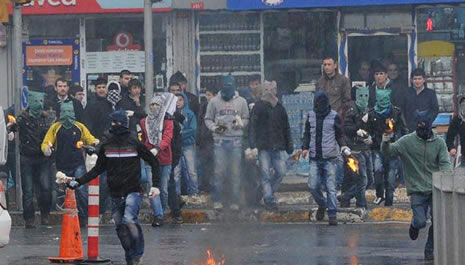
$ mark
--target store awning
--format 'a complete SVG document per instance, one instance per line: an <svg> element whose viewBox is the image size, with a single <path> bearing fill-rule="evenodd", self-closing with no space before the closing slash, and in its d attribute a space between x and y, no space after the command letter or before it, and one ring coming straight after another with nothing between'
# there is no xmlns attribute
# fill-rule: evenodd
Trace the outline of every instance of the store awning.
<svg viewBox="0 0 465 265"><path fill-rule="evenodd" d="M255 10L289 8L308 8L341 7L367 6L384 5L399 5L434 4L457 3L463 3L463 0L228 0L228 10Z"/></svg>
<svg viewBox="0 0 465 265"><path fill-rule="evenodd" d="M22 6L22 13L25 15L39 15L62 14L89 14L112 13L142 13L144 6L144 0L77 0L35 0L29 4ZM152 6L153 12L164 12L171 11L172 7L172 0L162 0L161 2L155 3ZM10 5L10 13L12 12L11 3Z"/></svg>

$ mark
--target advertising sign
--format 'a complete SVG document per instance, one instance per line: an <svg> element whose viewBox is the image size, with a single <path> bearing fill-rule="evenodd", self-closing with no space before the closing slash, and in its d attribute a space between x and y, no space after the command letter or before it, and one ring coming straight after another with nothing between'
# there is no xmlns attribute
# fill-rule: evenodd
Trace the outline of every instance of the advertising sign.
<svg viewBox="0 0 465 265"><path fill-rule="evenodd" d="M323 7L338 7L357 6L390 5L417 4L428 4L451 3L460 3L464 0L228 0L228 9L233 10L267 9L292 8L300 8Z"/></svg>
<svg viewBox="0 0 465 265"><path fill-rule="evenodd" d="M26 46L26 66L45 66L68 65L72 65L73 61L73 47L69 45L68 46L56 45L51 46Z"/></svg>
<svg viewBox="0 0 465 265"><path fill-rule="evenodd" d="M28 86L28 82L39 78L42 83L42 86L54 85L55 80L61 77L73 83L80 83L80 43L78 39L31 39L32 40L23 43L24 64L23 79L24 86Z"/></svg>
<svg viewBox="0 0 465 265"><path fill-rule="evenodd" d="M67 14L89 14L112 13L139 13L143 12L144 0L66 0L36 0L22 7L22 13L26 15ZM165 0L153 4L152 8L154 12L167 12L171 10L172 0ZM12 11L10 3L10 15Z"/></svg>

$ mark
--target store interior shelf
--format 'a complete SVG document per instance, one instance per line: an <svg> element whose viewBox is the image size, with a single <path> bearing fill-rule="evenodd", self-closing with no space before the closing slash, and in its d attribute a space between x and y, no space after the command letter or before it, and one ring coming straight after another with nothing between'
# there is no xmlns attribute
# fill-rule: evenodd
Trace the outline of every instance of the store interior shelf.
<svg viewBox="0 0 465 265"><path fill-rule="evenodd" d="M256 33L254 34L259 34L261 33L260 30L227 30L222 30L220 31L201 31L198 33L203 34L251 34Z"/></svg>
<svg viewBox="0 0 465 265"><path fill-rule="evenodd" d="M261 54L260 50L256 50L258 51L200 51L200 55L259 55Z"/></svg>
<svg viewBox="0 0 465 265"><path fill-rule="evenodd" d="M249 72L240 71L236 72L231 72L231 74L235 76L246 75L261 75L261 72ZM215 76L226 75L230 73L228 72L211 72L206 73L202 73L199 75L204 76Z"/></svg>

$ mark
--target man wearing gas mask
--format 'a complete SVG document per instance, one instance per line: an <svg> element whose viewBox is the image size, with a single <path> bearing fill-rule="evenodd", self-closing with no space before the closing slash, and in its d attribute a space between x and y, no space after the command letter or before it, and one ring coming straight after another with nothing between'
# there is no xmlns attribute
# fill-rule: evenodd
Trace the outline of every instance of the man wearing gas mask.
<svg viewBox="0 0 465 265"><path fill-rule="evenodd" d="M384 133L382 141L381 148L383 154L388 157L393 157L400 156L403 167L407 193L410 197L413 218L409 230L409 235L412 240L416 240L419 234L419 230L426 227L429 209L432 216L432 178L433 172L451 170L451 165L445 141L432 130L432 114L428 111L417 111L415 116L417 125L416 131L407 135L392 143L390 135ZM424 252L425 260L434 260L433 223L428 230L428 236Z"/></svg>

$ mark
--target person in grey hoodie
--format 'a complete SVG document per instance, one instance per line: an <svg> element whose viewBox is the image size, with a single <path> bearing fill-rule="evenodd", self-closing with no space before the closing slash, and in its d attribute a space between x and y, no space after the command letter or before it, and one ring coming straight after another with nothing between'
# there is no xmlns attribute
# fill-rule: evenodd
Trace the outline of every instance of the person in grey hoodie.
<svg viewBox="0 0 465 265"><path fill-rule="evenodd" d="M205 117L205 124L209 130L213 132L215 161L215 188L212 197L215 209L222 209L224 200L223 196L224 184L226 182L231 183L231 200L230 209L235 210L239 210L240 192L240 169L242 154L242 137L249 120L249 111L246 100L240 96L236 91L236 83L233 75L223 76L223 87L219 94L209 102ZM232 178L227 182L227 177Z"/></svg>

